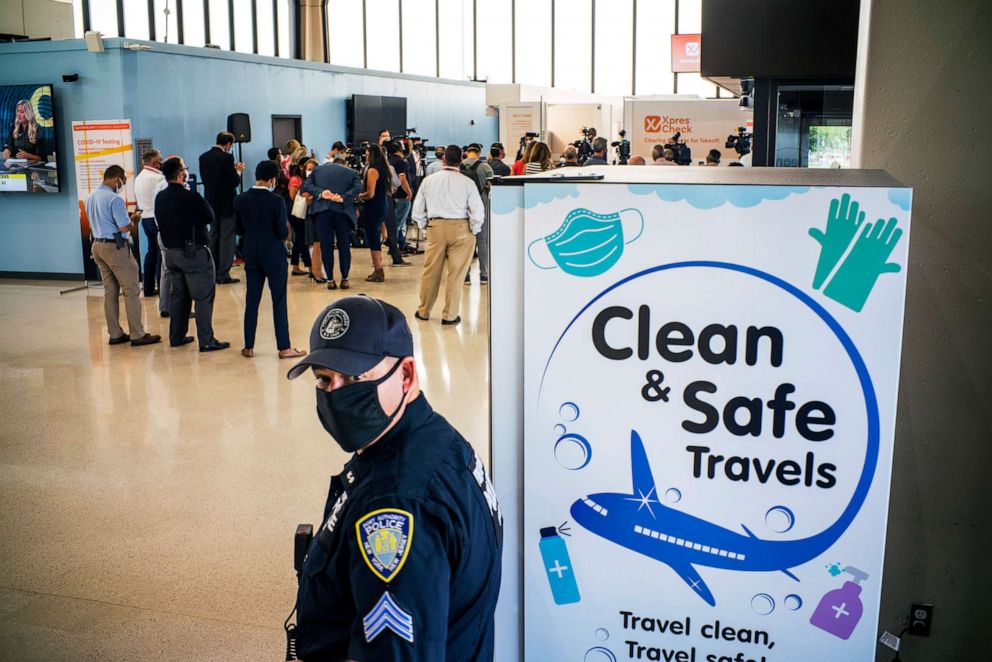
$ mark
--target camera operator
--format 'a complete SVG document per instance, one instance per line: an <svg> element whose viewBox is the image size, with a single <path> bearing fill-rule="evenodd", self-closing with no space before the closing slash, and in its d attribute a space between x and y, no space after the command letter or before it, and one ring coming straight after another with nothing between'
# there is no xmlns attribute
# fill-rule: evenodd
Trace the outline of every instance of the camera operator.
<svg viewBox="0 0 992 662"><path fill-rule="evenodd" d="M382 146L391 141L391 135L389 129L381 129L378 135L378 144Z"/></svg>
<svg viewBox="0 0 992 662"><path fill-rule="evenodd" d="M588 159L583 165L608 165L607 156L608 143L606 139L601 137L596 137L592 142L593 156Z"/></svg>
<svg viewBox="0 0 992 662"><path fill-rule="evenodd" d="M675 166L674 159L674 153L671 149L667 149L661 144L657 144L652 147L652 151L651 155L653 160L653 165L668 166Z"/></svg>
<svg viewBox="0 0 992 662"><path fill-rule="evenodd" d="M562 156L564 160L560 167L579 167L578 158L578 149L573 145L567 145L563 151Z"/></svg>
<svg viewBox="0 0 992 662"><path fill-rule="evenodd" d="M503 160L506 156L505 149L501 143L496 142L491 145L490 150L490 157L488 162L495 176L504 177L510 175L510 169Z"/></svg>
<svg viewBox="0 0 992 662"><path fill-rule="evenodd" d="M443 166L443 159L445 150L444 146L437 146L435 149L435 160L428 164L426 168L426 173L425 177L440 171Z"/></svg>

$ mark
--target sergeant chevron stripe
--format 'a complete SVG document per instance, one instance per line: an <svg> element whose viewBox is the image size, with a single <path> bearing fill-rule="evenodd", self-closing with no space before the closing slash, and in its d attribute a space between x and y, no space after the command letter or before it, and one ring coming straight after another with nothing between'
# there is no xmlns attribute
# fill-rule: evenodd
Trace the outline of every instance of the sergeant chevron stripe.
<svg viewBox="0 0 992 662"><path fill-rule="evenodd" d="M366 641L370 642L383 631L387 629L392 630L396 635L410 643L414 643L414 630L413 617L398 606L387 589L383 594L375 606L363 619L363 624Z"/></svg>

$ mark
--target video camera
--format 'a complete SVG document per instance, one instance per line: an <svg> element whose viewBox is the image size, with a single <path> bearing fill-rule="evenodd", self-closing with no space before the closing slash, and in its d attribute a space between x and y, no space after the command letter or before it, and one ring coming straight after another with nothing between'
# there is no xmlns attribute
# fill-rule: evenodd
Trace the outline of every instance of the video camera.
<svg viewBox="0 0 992 662"><path fill-rule="evenodd" d="M422 160L424 159L428 151L433 152L435 148L432 146L426 145L427 139L421 138L417 136L410 136L410 144L411 150L416 152Z"/></svg>
<svg viewBox="0 0 992 662"><path fill-rule="evenodd" d="M539 137L539 133L535 132L527 132L520 138L518 150L516 157L516 160L520 160L527 143L536 139Z"/></svg>
<svg viewBox="0 0 992 662"><path fill-rule="evenodd" d="M366 140L358 144L350 144L346 146L346 151L344 154L345 161L347 166L352 169L361 172L366 167L366 155L367 149L370 143Z"/></svg>
<svg viewBox="0 0 992 662"><path fill-rule="evenodd" d="M725 144L726 148L735 150L741 158L751 152L751 144L752 134L748 133L745 127L738 127L738 131L736 135L729 135Z"/></svg>
<svg viewBox="0 0 992 662"><path fill-rule="evenodd" d="M670 142L664 145L664 149L671 149L674 155L674 162L678 165L692 165L691 150L684 140L680 141L681 136L681 132L676 132L672 137Z"/></svg>
<svg viewBox="0 0 992 662"><path fill-rule="evenodd" d="M625 137L627 133L625 129L619 132L620 140L611 142L611 146L617 149L617 160L614 162L620 165L627 165L630 158L630 142Z"/></svg>

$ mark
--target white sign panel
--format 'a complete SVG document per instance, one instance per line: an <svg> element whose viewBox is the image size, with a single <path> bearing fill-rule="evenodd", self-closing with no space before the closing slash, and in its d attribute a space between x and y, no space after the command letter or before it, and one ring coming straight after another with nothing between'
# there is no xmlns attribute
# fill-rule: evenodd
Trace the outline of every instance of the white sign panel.
<svg viewBox="0 0 992 662"><path fill-rule="evenodd" d="M909 189L715 185L534 183L525 186L524 261L524 632L526 658L599 661L778 662L874 659L880 593L901 342L910 213Z"/></svg>

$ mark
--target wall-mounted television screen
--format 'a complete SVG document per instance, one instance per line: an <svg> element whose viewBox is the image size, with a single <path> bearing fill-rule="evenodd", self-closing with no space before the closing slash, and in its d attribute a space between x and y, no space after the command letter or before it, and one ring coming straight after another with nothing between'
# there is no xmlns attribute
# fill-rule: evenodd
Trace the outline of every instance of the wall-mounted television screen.
<svg viewBox="0 0 992 662"><path fill-rule="evenodd" d="M350 143L359 143L363 141L377 142L380 130L385 129L389 130L393 138L403 138L407 124L406 98L365 95L356 95L346 101L346 119L348 131L348 139Z"/></svg>
<svg viewBox="0 0 992 662"><path fill-rule="evenodd" d="M2 146L0 153L0 193L24 192L29 193L54 193L60 191L57 163L56 121L52 86L48 84L28 85L0 85L0 139Z"/></svg>

